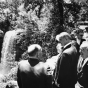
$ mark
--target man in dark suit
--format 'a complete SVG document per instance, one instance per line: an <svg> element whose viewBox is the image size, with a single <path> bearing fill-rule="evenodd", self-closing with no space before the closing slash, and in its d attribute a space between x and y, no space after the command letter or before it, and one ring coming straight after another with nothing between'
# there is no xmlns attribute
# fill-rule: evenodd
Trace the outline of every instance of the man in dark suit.
<svg viewBox="0 0 88 88"><path fill-rule="evenodd" d="M83 86L83 88L88 88L88 41L85 41L85 43L84 41L80 47L80 57L78 63L77 69L78 73L78 81L81 86Z"/></svg>
<svg viewBox="0 0 88 88"><path fill-rule="evenodd" d="M79 51L80 45L86 40L84 39L83 38L83 34L84 34L82 29L78 29L80 28L77 29L72 31L71 33L72 41L74 41L74 46L76 47L77 51L79 54L80 55Z"/></svg>
<svg viewBox="0 0 88 88"><path fill-rule="evenodd" d="M42 50L41 46L40 46L37 44L33 44L32 46L31 44L28 48L28 53L29 57L28 60L23 60L19 62L18 67L17 76L17 80L19 88L52 88L52 75L50 75L48 69L48 65L42 61Z"/></svg>
<svg viewBox="0 0 88 88"><path fill-rule="evenodd" d="M60 60L59 58L57 63L56 70L56 83L58 84L55 84L60 86L56 88L75 88L75 85L77 81L77 67L78 57L77 50L73 43L71 39L71 37L67 32L63 32L61 33L60 34L56 36L56 40L60 43L61 43L61 44L64 48L63 47L63 52L60 58Z"/></svg>
<svg viewBox="0 0 88 88"><path fill-rule="evenodd" d="M83 38L88 41L88 26L87 26L84 31L84 33Z"/></svg>

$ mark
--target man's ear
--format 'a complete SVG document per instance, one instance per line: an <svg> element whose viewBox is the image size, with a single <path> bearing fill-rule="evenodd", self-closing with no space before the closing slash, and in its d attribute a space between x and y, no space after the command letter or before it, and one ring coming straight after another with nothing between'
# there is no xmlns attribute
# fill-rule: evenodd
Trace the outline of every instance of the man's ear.
<svg viewBox="0 0 88 88"><path fill-rule="evenodd" d="M66 40L68 40L68 37L63 38Z"/></svg>

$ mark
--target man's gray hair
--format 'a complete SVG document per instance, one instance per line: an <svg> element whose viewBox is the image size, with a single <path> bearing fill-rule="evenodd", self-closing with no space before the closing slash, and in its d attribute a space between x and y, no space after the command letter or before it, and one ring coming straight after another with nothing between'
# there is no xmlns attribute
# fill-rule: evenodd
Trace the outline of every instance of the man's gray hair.
<svg viewBox="0 0 88 88"><path fill-rule="evenodd" d="M88 41L85 41L81 44L80 49L86 48L87 50L88 48Z"/></svg>
<svg viewBox="0 0 88 88"><path fill-rule="evenodd" d="M71 38L70 34L66 32L63 32L61 33L56 36L56 40L59 41L63 38L66 38L71 39Z"/></svg>

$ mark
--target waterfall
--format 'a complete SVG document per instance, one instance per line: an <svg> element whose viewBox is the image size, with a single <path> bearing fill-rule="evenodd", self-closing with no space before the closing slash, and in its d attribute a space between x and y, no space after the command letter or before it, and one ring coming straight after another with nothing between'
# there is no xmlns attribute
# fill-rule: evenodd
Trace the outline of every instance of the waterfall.
<svg viewBox="0 0 88 88"><path fill-rule="evenodd" d="M20 59L23 52L24 54L24 51L28 48L26 47L30 44L29 43L30 38L28 36L30 35L29 32L30 31L19 29L15 30L14 30L6 32L6 33L4 37L3 45L2 45L1 60L1 64L0 68L1 70L2 68L2 72L0 69L0 74L1 73L7 74L11 69L17 65L17 61L19 61L19 57Z"/></svg>
<svg viewBox="0 0 88 88"><path fill-rule="evenodd" d="M6 32L6 33L4 37L3 45L2 46L1 59L2 68L4 73L7 73L12 67L13 63L15 59L15 52L13 48L14 44L13 45L14 38L13 40L14 37L12 36L15 36L15 29L14 31L10 31Z"/></svg>

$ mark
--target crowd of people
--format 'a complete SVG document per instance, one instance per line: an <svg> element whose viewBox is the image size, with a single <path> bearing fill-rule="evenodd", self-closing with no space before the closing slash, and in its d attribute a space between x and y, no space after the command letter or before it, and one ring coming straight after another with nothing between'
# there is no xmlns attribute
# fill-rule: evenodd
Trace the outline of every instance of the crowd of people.
<svg viewBox="0 0 88 88"><path fill-rule="evenodd" d="M21 60L18 64L17 77L17 81L19 88L88 88L88 43L87 36L88 28L84 28L86 29L84 30L78 28L75 30L73 30L71 34L67 33L68 32L63 32L57 35L56 35L57 47L56 45L57 53L59 53L55 56L51 56L53 57L47 59L44 63L44 61L42 61L42 48L41 46L37 44L33 44L29 46L27 51L28 55L28 58L25 60ZM78 82L78 86L77 87L75 86Z"/></svg>

